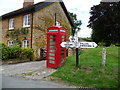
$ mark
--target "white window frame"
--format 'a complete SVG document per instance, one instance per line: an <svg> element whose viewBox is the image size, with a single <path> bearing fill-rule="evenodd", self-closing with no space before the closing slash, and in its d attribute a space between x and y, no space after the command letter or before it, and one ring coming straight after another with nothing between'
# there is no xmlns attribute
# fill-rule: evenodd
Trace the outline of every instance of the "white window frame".
<svg viewBox="0 0 120 90"><path fill-rule="evenodd" d="M30 27L30 14L26 14L28 15L24 15L23 18L23 27Z"/></svg>
<svg viewBox="0 0 120 90"><path fill-rule="evenodd" d="M13 40L8 40L8 46L13 46Z"/></svg>
<svg viewBox="0 0 120 90"><path fill-rule="evenodd" d="M13 18L9 20L9 30L14 29L14 18Z"/></svg>
<svg viewBox="0 0 120 90"><path fill-rule="evenodd" d="M60 22L58 21L56 21L56 26L60 26Z"/></svg>
<svg viewBox="0 0 120 90"><path fill-rule="evenodd" d="M22 47L28 47L28 40L23 40L22 43Z"/></svg>

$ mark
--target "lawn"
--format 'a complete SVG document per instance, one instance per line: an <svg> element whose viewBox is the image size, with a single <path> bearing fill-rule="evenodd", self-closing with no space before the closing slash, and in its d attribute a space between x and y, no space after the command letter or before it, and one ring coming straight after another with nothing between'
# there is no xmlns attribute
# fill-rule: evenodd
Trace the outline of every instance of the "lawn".
<svg viewBox="0 0 120 90"><path fill-rule="evenodd" d="M54 73L50 76L56 78L70 84L70 85L74 85L78 87L82 87L95 88L118 88L118 47L105 47L103 48L106 48L107 52L106 66L102 66L102 49L103 47L97 47L99 48L89 49L88 49L81 51L79 58L79 66L77 69L75 66L76 62L75 61L75 56L73 56L67 57L66 63L65 61L63 65L61 68L60 68Z"/></svg>

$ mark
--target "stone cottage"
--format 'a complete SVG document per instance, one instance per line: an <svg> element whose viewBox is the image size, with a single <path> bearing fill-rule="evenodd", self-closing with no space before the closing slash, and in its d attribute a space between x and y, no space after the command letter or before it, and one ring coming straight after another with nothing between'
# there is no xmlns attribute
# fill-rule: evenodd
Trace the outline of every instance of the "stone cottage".
<svg viewBox="0 0 120 90"><path fill-rule="evenodd" d="M40 58L40 51L46 48L46 34L47 28L56 25L54 24L59 25L65 27L67 30L67 40L71 33L71 28L73 25L71 20L69 16L66 8L63 2L40 2L36 4L34 4L34 0L24 0L23 7L23 8L17 10L3 15L0 18L0 25L1 25L0 29L0 33L2 37L0 40L0 42L3 42L8 45L11 46L15 44L20 44L22 48L23 47L26 47L33 48L35 56L35 59ZM22 32L19 32L20 31Z"/></svg>

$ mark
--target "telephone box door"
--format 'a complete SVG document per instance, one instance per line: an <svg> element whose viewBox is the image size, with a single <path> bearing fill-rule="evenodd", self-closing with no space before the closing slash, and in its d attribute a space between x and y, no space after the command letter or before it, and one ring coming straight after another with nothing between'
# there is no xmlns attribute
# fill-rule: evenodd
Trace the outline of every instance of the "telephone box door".
<svg viewBox="0 0 120 90"><path fill-rule="evenodd" d="M55 35L51 34L49 35L48 36L48 40L47 43L48 41L47 47L47 51L48 49L47 53L48 54L47 57L48 62L47 60L47 66L57 68L56 65L57 67L56 63L55 59L56 61L57 52L56 54L57 50L57 47L56 49L57 43L56 44L57 40L57 36L58 35L54 34Z"/></svg>
<svg viewBox="0 0 120 90"><path fill-rule="evenodd" d="M62 42L66 41L66 29L60 26L54 26L49 28L48 27L47 34L47 58L46 56L47 63L47 67L57 68L61 67L62 63L65 61L66 57L66 49L61 47L60 43L61 45L61 41Z"/></svg>

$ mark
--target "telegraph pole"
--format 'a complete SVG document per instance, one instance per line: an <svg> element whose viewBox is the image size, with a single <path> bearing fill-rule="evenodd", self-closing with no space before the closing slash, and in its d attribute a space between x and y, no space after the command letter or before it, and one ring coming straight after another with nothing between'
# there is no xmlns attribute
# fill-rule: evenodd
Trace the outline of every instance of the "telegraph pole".
<svg viewBox="0 0 120 90"><path fill-rule="evenodd" d="M56 12L55 14L55 27L56 25Z"/></svg>

